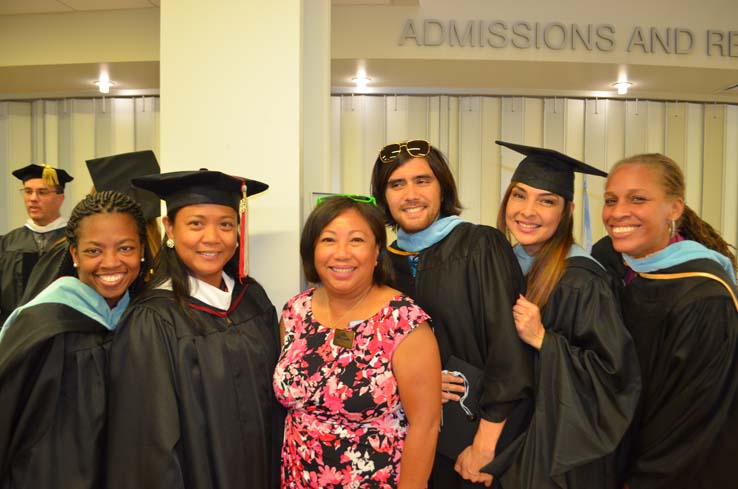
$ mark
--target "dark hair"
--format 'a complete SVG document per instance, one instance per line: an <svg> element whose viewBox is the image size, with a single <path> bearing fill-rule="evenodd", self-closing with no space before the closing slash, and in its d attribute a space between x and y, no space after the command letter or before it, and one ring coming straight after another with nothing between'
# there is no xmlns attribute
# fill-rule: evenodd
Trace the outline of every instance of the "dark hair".
<svg viewBox="0 0 738 489"><path fill-rule="evenodd" d="M86 218L96 214L113 213L128 214L134 219L138 231L140 244L144 251L144 261L141 265L139 276L129 288L134 292L138 290L145 279L151 258L146 242L146 222L140 205L127 195L113 191L104 191L85 196L74 208L67 223L65 233L70 246L77 246L80 224Z"/></svg>
<svg viewBox="0 0 738 489"><path fill-rule="evenodd" d="M541 247L536 254L532 265L526 276L527 291L526 298L541 308L546 304L551 294L565 272L567 255L574 242L573 229L572 203L557 193L565 201L561 219L555 232ZM512 181L508 187L504 196L498 213L497 222L498 229L506 235L510 241L510 233L506 221L506 208L514 187L518 182Z"/></svg>
<svg viewBox="0 0 738 489"><path fill-rule="evenodd" d="M446 217L460 214L463 208L458 196L458 192L454 178L445 156L437 149L431 146L429 154L423 157L428 163L441 188L441 202L440 217ZM377 204L384 212L386 224L396 230L399 226L391 214L386 198L386 188L390 177L394 171L408 161L416 157L410 155L404 147L393 162L384 163L378 156L374 164L371 180L371 193L375 197Z"/></svg>
<svg viewBox="0 0 738 489"><path fill-rule="evenodd" d="M176 253L176 248L170 248L166 246L167 236L165 233L159 251L154 260L153 275L147 286L148 289L154 289L171 279L172 288L176 301L189 316L191 311L186 302L190 296L189 277L189 270ZM224 271L232 277L238 277L238 252L234 254L224 267ZM168 210L167 217L169 221L173 226L178 212L188 206L183 206L169 211Z"/></svg>
<svg viewBox="0 0 738 489"><path fill-rule="evenodd" d="M617 162L610 171L608 175L612 176L618 168L630 164L640 164L657 172L661 178L658 181L668 197L677 198L685 201L685 182L683 173L677 164L671 159L661 153L650 153L648 154L640 154L628 157ZM694 240L713 250L718 252L729 258L735 271L736 267L736 255L730 250L735 248L724 240L718 231L713 228L710 224L700 218L685 202L684 208L682 215L677 221L677 227L686 238Z"/></svg>
<svg viewBox="0 0 738 489"><path fill-rule="evenodd" d="M383 213L376 205L355 201L348 197L340 196L326 198L313 210L306 220L302 233L300 243L300 251L304 273L307 281L313 283L319 283L320 279L314 263L314 252L317 241L324 228L337 217L344 212L351 209L356 210L368 224L374 236L376 243L379 247L378 264L374 267L373 280L374 284L382 285L391 280L392 276L391 264L385 250L387 242Z"/></svg>

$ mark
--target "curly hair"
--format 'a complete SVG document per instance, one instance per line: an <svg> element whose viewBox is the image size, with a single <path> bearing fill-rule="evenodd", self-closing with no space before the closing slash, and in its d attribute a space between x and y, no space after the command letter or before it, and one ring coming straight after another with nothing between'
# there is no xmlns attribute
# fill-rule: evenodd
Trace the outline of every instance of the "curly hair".
<svg viewBox="0 0 738 489"><path fill-rule="evenodd" d="M660 174L659 182L668 197L677 198L685 201L685 179L682 171L672 159L660 153L651 153L647 154L640 154L628 157L617 162L609 172L612 176L618 168L631 164L640 164ZM700 218L692 209L685 204L683 213L676 223L680 232L687 238L698 242L709 248L722 254L729 258L735 270L737 268L736 257L731 248L736 249L724 240L718 231L705 221Z"/></svg>

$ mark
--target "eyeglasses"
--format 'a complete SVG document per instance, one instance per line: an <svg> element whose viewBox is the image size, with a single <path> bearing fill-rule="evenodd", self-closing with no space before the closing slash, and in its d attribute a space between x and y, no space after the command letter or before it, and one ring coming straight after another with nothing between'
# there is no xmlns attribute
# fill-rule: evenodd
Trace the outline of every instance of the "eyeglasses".
<svg viewBox="0 0 738 489"><path fill-rule="evenodd" d="M401 143L395 143L387 145L380 150L379 155L380 160L384 163L389 163L397 159L403 149L411 156L416 157L426 157L430 152L431 148L431 144L427 141L420 139L416 139Z"/></svg>
<svg viewBox="0 0 738 489"><path fill-rule="evenodd" d="M44 188L36 189L28 188L24 187L19 189L20 195L31 197L35 193L38 197L43 198L47 197L53 194L57 194L61 193L57 190L52 190Z"/></svg>
<svg viewBox="0 0 738 489"><path fill-rule="evenodd" d="M349 198L354 201L358 202L371 204L376 206L376 200L373 196L369 196L353 194L328 194L319 196L316 200L316 206L322 203L326 200L335 197L345 197Z"/></svg>

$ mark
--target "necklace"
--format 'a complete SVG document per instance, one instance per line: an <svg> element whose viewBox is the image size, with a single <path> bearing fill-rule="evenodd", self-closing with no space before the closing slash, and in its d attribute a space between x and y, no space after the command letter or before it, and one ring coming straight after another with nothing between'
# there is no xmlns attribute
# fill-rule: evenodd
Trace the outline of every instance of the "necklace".
<svg viewBox="0 0 738 489"><path fill-rule="evenodd" d="M373 283L368 290L358 298L348 310L340 317L334 321L331 316L333 316L329 297L327 292L325 292L327 306L331 319L332 325L327 325L334 330L334 336L332 342L333 345L352 349L355 339L356 332L343 328L338 327L344 319L357 307L366 299L373 288Z"/></svg>

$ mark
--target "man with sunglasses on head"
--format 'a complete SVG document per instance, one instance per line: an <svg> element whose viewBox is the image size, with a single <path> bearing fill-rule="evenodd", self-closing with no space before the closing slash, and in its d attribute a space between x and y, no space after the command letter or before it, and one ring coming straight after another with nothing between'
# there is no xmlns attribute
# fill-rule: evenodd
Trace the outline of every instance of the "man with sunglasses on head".
<svg viewBox="0 0 738 489"><path fill-rule="evenodd" d="M0 239L0 329L6 319L19 303L32 270L41 255L50 249L53 244L64 236L67 219L60 216L60 209L64 199L64 185L74 179L66 171L46 165L30 164L11 173L24 183L19 190L23 198L27 213L29 218L23 227L12 230Z"/></svg>
<svg viewBox="0 0 738 489"><path fill-rule="evenodd" d="M495 473L499 474L506 468L505 455L512 452L505 448L519 442L529 419L533 389L532 350L518 339L511 309L526 285L513 252L504 235L492 227L464 222L458 216L462 209L453 175L443 154L424 139L385 145L375 162L371 182L372 194L385 213L387 224L397 231L398 239L388 247L395 274L394 287L413 298L431 317L431 322L438 341L444 370L442 376L444 416L435 463L429 484L430 489L444 489L491 486L493 480L491 475L480 471L497 457Z"/></svg>

